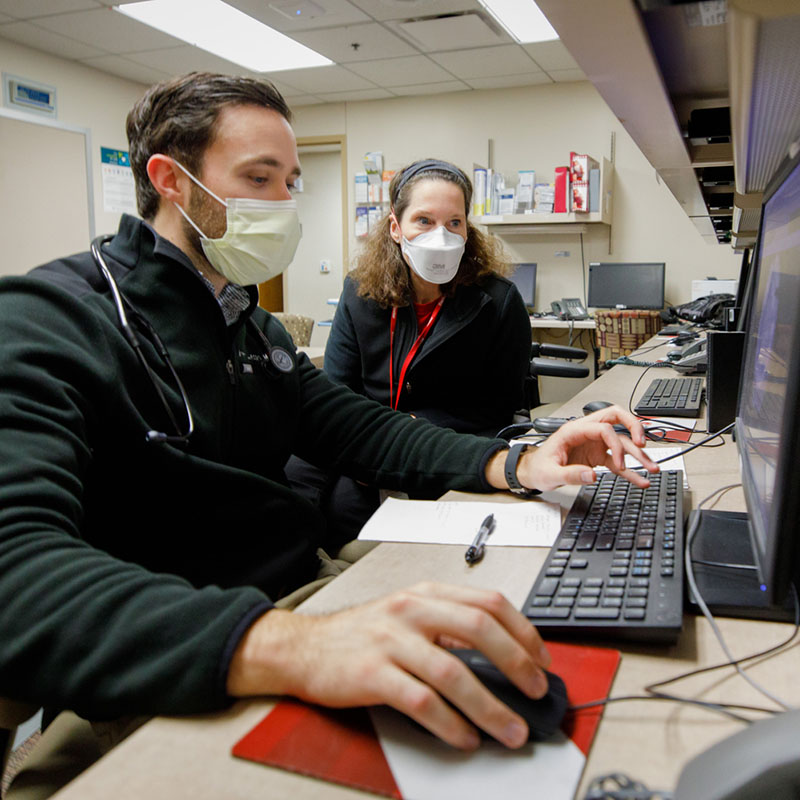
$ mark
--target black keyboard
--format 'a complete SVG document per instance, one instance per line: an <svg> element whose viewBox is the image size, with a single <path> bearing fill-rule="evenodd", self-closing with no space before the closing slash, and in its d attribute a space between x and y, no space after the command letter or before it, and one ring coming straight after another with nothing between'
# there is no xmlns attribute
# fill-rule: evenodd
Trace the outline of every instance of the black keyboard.
<svg viewBox="0 0 800 800"><path fill-rule="evenodd" d="M700 405L703 397L702 377L682 377L676 378L653 379L634 409L634 413L645 416L670 416L693 417L699 416Z"/></svg>
<svg viewBox="0 0 800 800"><path fill-rule="evenodd" d="M611 473L603 473L594 484L582 487L523 607L523 613L546 635L551 634L673 642L681 631L683 604L683 473L679 469L650 475L651 487L642 489Z"/></svg>

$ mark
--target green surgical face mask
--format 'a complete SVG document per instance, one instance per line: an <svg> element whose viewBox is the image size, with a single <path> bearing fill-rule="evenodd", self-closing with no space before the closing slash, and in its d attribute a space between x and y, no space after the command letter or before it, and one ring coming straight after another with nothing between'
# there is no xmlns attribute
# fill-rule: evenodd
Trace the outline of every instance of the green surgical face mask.
<svg viewBox="0 0 800 800"><path fill-rule="evenodd" d="M252 285L267 281L285 271L293 259L302 234L295 200L269 201L247 198L230 198L223 200L213 193L176 160L177 165L188 177L213 198L226 207L227 226L222 238L210 239L177 203L175 205L186 220L200 234L203 251L210 264L229 281L241 285Z"/></svg>

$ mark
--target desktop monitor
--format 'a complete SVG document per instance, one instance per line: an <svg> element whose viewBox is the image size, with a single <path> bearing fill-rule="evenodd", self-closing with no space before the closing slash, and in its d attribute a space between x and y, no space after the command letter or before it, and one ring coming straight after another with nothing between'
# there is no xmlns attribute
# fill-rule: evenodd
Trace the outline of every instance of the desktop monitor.
<svg viewBox="0 0 800 800"><path fill-rule="evenodd" d="M606 263L590 262L589 267L588 292L588 305L595 308L642 309L664 309L665 263Z"/></svg>
<svg viewBox="0 0 800 800"><path fill-rule="evenodd" d="M714 544L727 550L719 561L731 563L730 548L749 546L755 568L749 593L741 591L742 577L711 569L710 593L717 598L717 612L766 618L785 618L790 604L790 586L800 583L800 532L797 527L800 516L800 410L800 155L782 166L765 194L752 291L735 427L747 513L739 516L736 535L732 527L724 529L725 514L710 512L723 520L723 527L701 538L700 551ZM741 613L724 609L729 603ZM718 594L727 587L729 597ZM709 561L707 552L700 554Z"/></svg>
<svg viewBox="0 0 800 800"><path fill-rule="evenodd" d="M519 263L514 265L514 272L510 275L510 279L517 287L528 310L533 311L535 307L536 275L537 263Z"/></svg>

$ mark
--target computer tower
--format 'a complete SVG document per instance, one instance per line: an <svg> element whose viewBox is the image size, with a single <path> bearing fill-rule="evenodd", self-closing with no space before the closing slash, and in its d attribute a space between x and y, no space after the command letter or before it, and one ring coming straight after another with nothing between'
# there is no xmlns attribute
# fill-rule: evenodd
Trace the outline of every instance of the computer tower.
<svg viewBox="0 0 800 800"><path fill-rule="evenodd" d="M746 334L742 332L711 331L707 332L707 377L706 384L707 428L709 432L717 431L734 421L737 408L737 402L744 343Z"/></svg>

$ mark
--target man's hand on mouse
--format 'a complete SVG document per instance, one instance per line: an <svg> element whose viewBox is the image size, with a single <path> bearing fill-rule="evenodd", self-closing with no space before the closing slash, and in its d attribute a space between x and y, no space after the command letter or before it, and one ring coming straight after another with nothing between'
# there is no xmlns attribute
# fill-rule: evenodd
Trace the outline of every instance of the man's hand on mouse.
<svg viewBox="0 0 800 800"><path fill-rule="evenodd" d="M522 455L517 468L517 476L523 486L546 491L565 485L576 485L593 483L595 479L594 466L603 466L624 477L636 486L645 487L650 484L647 478L625 466L625 455L629 454L635 457L649 473L659 472L659 467L641 449L645 443L644 427L633 414L618 406L613 405L564 424L537 448L531 448ZM491 458L487 468L487 480L496 488L506 488L503 466L506 451L501 451ZM612 426L617 423L622 424L630 431L631 437L620 436Z"/></svg>
<svg viewBox="0 0 800 800"><path fill-rule="evenodd" d="M536 629L500 593L433 583L425 583L328 616L312 616L275 609L263 615L246 631L231 660L227 681L228 694L237 697L268 694L287 694L325 706L342 707L385 704L400 710L450 744L461 749L476 749L481 739L467 719L509 747L518 748L527 741L527 727L522 718L494 697L465 664L444 648L456 645L477 649L506 674L519 689L532 698L542 697L548 689L544 671L551 659Z"/></svg>

